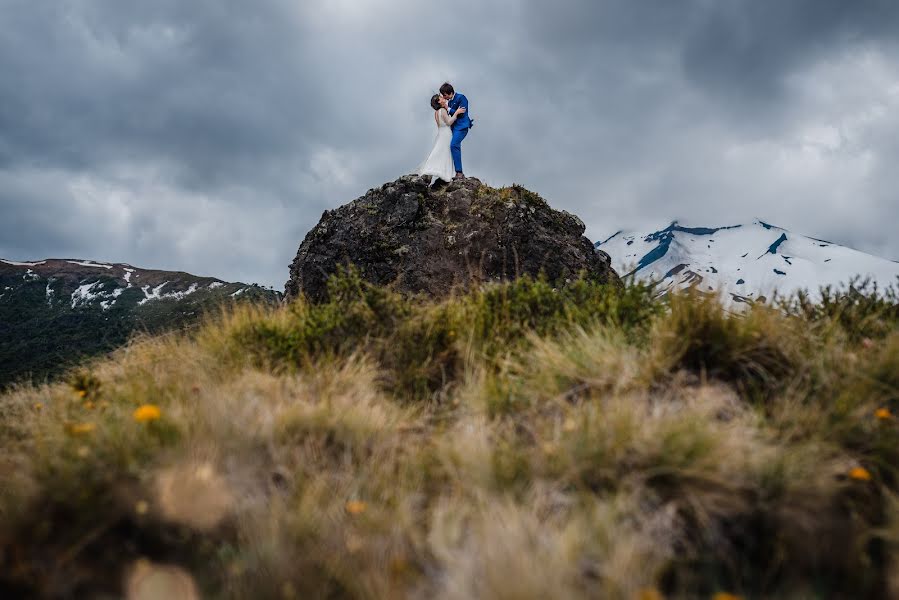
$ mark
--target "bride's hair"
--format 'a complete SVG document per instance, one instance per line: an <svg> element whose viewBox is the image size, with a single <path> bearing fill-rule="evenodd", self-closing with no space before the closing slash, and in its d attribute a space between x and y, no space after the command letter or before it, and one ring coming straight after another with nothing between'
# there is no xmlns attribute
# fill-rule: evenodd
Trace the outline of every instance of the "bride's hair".
<svg viewBox="0 0 899 600"><path fill-rule="evenodd" d="M430 104L432 108L436 111L440 109L441 107L439 100L441 96L438 94L436 94L431 97Z"/></svg>

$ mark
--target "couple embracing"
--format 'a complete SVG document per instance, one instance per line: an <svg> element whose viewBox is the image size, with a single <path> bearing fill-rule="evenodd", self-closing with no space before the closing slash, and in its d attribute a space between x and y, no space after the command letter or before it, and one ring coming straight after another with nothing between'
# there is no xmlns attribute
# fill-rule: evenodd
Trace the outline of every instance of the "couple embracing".
<svg viewBox="0 0 899 600"><path fill-rule="evenodd" d="M448 182L454 179L464 179L461 157L461 143L474 123L468 113L468 99L460 93L456 93L452 85L445 82L429 102L434 111L434 117L438 130L434 146L427 158L416 171L418 175L428 175Z"/></svg>

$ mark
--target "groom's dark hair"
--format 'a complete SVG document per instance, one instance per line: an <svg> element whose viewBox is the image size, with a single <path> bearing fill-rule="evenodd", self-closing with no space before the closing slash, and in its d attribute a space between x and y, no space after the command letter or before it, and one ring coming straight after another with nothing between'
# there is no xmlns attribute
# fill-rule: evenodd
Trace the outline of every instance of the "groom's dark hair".
<svg viewBox="0 0 899 600"><path fill-rule="evenodd" d="M446 82L439 88L440 93L446 95L450 95L454 94L454 88L450 83Z"/></svg>
<svg viewBox="0 0 899 600"><path fill-rule="evenodd" d="M440 102L439 104L440 94L436 94L431 97L430 104L431 106L435 111L440 109L441 107Z"/></svg>

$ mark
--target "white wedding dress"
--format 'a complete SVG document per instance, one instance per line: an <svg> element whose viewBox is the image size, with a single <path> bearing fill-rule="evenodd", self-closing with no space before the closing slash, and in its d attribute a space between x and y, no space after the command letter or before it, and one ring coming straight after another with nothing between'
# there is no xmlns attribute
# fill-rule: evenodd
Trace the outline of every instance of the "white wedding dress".
<svg viewBox="0 0 899 600"><path fill-rule="evenodd" d="M447 111L442 108L437 113L435 120L438 126L437 133L433 148L425 161L416 170L417 175L429 175L450 182L455 174L450 147L452 136L452 129L449 124L449 117Z"/></svg>

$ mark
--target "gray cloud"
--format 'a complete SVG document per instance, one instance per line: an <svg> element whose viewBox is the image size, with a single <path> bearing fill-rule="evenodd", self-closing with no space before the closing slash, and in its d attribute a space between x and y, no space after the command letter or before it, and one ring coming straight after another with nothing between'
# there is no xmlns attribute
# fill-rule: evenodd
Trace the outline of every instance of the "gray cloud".
<svg viewBox="0 0 899 600"><path fill-rule="evenodd" d="M763 0L752 2L728 0L709 4L709 9L697 17L696 25L685 46L686 73L691 80L722 93L728 100L739 100L741 95L768 105L774 100L782 100L784 77L808 64L837 55L853 44L875 42L894 36L899 20L899 7L889 0L865 0L849 3L838 0L796 0L789 2Z"/></svg>
<svg viewBox="0 0 899 600"><path fill-rule="evenodd" d="M584 219L594 239L624 227L652 227L674 218L714 226L757 216L786 227L898 259L899 243L892 235L899 211L895 165L899 156L899 55L891 34L899 24L899 6L888 0L839 1L707 0L625 2L507 0L434 5L407 0L281 0L239 1L0 0L0 208L0 256L17 259L69 256L120 261L282 286L295 248L324 211L415 168L433 139L427 97L443 80L450 79L471 98L476 127L465 144L466 171L492 184L522 183Z"/></svg>

